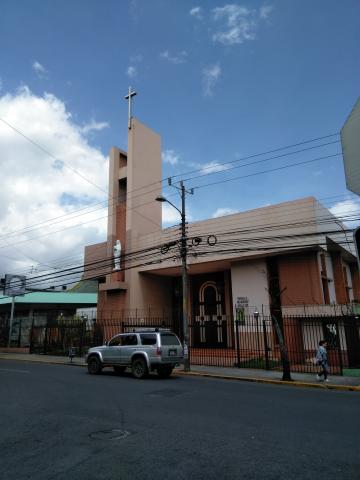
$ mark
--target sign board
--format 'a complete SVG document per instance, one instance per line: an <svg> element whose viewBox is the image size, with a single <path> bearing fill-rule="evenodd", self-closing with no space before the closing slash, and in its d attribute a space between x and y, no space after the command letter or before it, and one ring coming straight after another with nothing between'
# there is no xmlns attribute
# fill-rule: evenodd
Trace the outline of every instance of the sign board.
<svg viewBox="0 0 360 480"><path fill-rule="evenodd" d="M360 97L346 121L340 132L343 155L343 159L346 181L347 188L357 195L360 195Z"/></svg>
<svg viewBox="0 0 360 480"><path fill-rule="evenodd" d="M236 305L235 306L236 316L236 320L241 323L245 323L245 318L246 310L249 305L249 301L248 297L237 297Z"/></svg>
<svg viewBox="0 0 360 480"><path fill-rule="evenodd" d="M5 274L5 282L4 295L9 296L17 296L24 295L25 293L26 281L26 277L22 275Z"/></svg>

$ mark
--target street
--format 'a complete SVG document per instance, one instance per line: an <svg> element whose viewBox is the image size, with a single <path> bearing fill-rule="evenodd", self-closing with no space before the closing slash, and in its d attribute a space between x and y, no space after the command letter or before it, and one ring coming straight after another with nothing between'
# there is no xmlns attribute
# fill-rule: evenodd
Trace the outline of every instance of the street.
<svg viewBox="0 0 360 480"><path fill-rule="evenodd" d="M358 393L299 388L223 380L175 376L163 381L155 375L145 380L136 380L129 374L120 377L109 370L98 376L88 375L86 368L6 361L0 361L1 405L0 409L1 441L1 459L0 478L10 480L34 479L41 480L181 479L275 479L360 479L360 398Z"/></svg>

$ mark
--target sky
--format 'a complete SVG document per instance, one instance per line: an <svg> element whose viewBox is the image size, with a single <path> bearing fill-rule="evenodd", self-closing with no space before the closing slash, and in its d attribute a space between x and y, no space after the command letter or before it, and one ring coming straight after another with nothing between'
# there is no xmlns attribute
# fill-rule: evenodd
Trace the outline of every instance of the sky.
<svg viewBox="0 0 360 480"><path fill-rule="evenodd" d="M212 1L164 0L60 0L1 0L0 31L0 163L1 170L0 209L0 275L7 273L34 274L42 270L81 262L84 245L104 241L106 237L106 208L109 148L115 145L127 151L127 103L124 98L130 85L137 91L133 107L133 115L162 136L163 177L179 175L188 187L200 187L187 200L188 221L195 221L313 195L340 217L359 211L358 198L346 189L338 132L360 95L360 3L356 0L341 2L329 0ZM246 166L243 158L321 137L327 138L279 152L288 153L310 146L318 147L271 160L268 155L265 162ZM164 205L163 226L177 223L177 212ZM172 195L171 189L164 187L164 194ZM285 168L292 163L301 163L295 167Z"/></svg>

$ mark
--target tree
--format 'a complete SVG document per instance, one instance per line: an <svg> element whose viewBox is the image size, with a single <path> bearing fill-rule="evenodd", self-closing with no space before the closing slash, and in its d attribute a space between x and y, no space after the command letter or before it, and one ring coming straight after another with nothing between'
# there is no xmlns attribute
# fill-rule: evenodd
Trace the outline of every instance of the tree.
<svg viewBox="0 0 360 480"><path fill-rule="evenodd" d="M284 338L283 333L278 320L275 315L272 315L272 321L275 328L278 339L280 351L281 359L283 370L283 375L282 380L287 381L292 381L290 367L290 363L287 349Z"/></svg>

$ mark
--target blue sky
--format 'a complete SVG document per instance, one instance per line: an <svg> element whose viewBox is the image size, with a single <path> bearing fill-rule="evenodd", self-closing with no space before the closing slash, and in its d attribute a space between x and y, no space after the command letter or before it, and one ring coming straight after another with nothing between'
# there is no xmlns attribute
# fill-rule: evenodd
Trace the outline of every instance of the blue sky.
<svg viewBox="0 0 360 480"><path fill-rule="evenodd" d="M64 160L94 182L106 189L106 174L101 173L110 147L114 144L126 150L127 105L123 97L131 84L138 93L134 106L134 115L162 135L165 177L213 164L232 161L238 158L339 131L359 95L360 79L359 2L283 0L237 2L170 0L76 1L2 0L0 20L0 96L3 100L1 114L57 157L63 152L53 141L55 137L66 137L66 145L73 147L73 156ZM194 198L189 198L188 209L193 220L211 217L220 208L226 211L243 210L314 194L330 206L343 201L347 196L341 156L307 165L196 190ZM88 184L65 187L60 170L51 172L52 182L63 181L56 193L58 211L104 199L104 195ZM187 182L188 187L339 152L340 144L334 144L311 152L229 172L223 171L202 179ZM10 157L20 168L28 152L35 158L34 147L15 136L0 138L6 152L11 144L12 152L0 159L3 168ZM30 212L18 223L9 222L10 206L17 201L10 195L2 200L4 229L9 231L35 224L38 219ZM45 114L37 131L33 129L38 117L31 107L37 99L43 99L39 108L50 106L63 116L60 123L47 123ZM86 167L74 158L80 147L92 153ZM99 240L104 232L100 227L80 238L84 241ZM37 256L50 255L51 245L47 244L36 252ZM57 125L49 141L44 133L49 125ZM54 217L49 210L41 214L41 219ZM14 186L9 168L7 182ZM16 265L19 269L26 264L24 251L23 262ZM34 200L40 207L45 201L40 198ZM7 252L8 257L17 258L16 254ZM26 204L32 203L28 196Z"/></svg>

